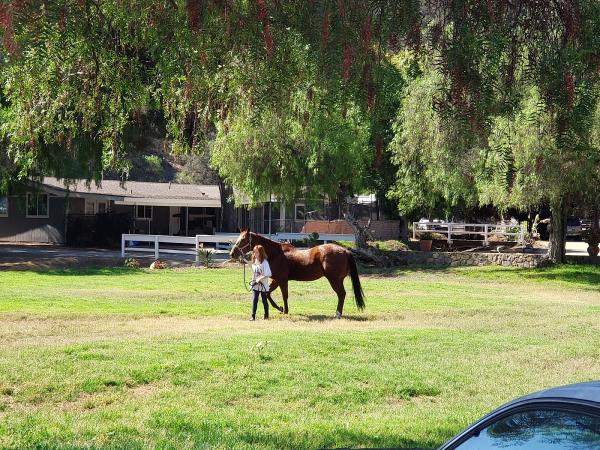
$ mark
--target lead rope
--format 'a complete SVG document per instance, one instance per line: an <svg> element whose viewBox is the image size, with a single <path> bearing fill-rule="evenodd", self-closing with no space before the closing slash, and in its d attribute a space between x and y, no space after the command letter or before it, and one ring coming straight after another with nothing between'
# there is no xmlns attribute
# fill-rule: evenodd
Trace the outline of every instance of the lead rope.
<svg viewBox="0 0 600 450"><path fill-rule="evenodd" d="M244 287L247 292L251 292L252 288L249 283L246 282L246 265L248 262L245 257L245 256L240 248L238 247L240 251L243 267L243 279ZM249 239L249 244L251 250L252 248L252 236L250 232L249 234L250 238Z"/></svg>
<svg viewBox="0 0 600 450"><path fill-rule="evenodd" d="M247 292L250 292L251 290L251 286L246 281L246 261L244 258L242 263L243 265L243 273L244 283L244 287Z"/></svg>

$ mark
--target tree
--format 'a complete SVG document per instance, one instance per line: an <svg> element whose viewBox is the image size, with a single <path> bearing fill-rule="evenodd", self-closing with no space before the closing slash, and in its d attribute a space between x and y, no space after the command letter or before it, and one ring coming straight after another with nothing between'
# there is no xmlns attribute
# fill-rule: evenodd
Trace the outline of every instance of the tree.
<svg viewBox="0 0 600 450"><path fill-rule="evenodd" d="M583 167L571 163L590 154L591 117L596 101L600 39L600 6L596 0L354 0L219 0L57 0L52 2L35 0L0 2L3 48L0 60L1 95L0 130L4 155L14 170L2 171L2 176L23 177L50 172L59 176L80 171L95 179L108 167L127 172L131 132L149 116L161 116L175 152L201 151L214 141L212 162L227 182L256 199L268 191L289 197L303 188L340 195L369 186L382 192L390 183L372 175L393 172L383 148L392 141L393 158L400 166L400 180L391 195L405 203L404 191L415 197L413 204L451 205L478 200L476 178L484 168L503 175L510 190L515 172L507 146L491 147L489 143L503 120L513 122L533 88L539 96L538 121L550 120L547 129L554 143L544 151L544 165L565 171L559 187L543 192L553 211L552 259L560 261L564 252L564 221L571 182L581 179ZM406 78L397 74L389 56L410 49L424 62L424 79L410 78L415 94L405 89ZM426 130L418 130L418 123L410 113L399 111L395 138L387 132L400 91L407 94L401 105L428 120ZM414 187L420 168L406 161L422 161L446 166L436 173L429 168L422 185ZM491 169L481 161L503 161L504 165ZM433 98L430 103L420 104L417 96ZM445 190L438 191L443 173Z"/></svg>
<svg viewBox="0 0 600 450"><path fill-rule="evenodd" d="M594 1L496 2L430 2L425 18L431 36L429 52L433 61L422 80L415 80L417 90L405 100L398 122L396 157L400 165L398 186L390 194L401 198L423 173L420 185L425 189L415 192L416 202L408 207L435 202L440 197L447 202L457 195L463 201L493 202L501 208L511 205L525 207L542 198L549 202L552 212L551 259L560 263L564 256L566 207L572 194L590 174L588 161L597 152L590 144L593 110L597 100L598 66L597 54L600 20L600 6ZM424 93L428 77L436 77L435 85ZM435 164L433 173L417 164ZM419 130L420 120L424 120L423 130ZM421 119L414 119L411 108Z"/></svg>
<svg viewBox="0 0 600 450"><path fill-rule="evenodd" d="M20 177L50 172L61 177L64 164L54 164L67 156L77 162L87 177L96 178L108 168L127 172L129 130L145 120L145 116L159 114L165 119L167 137L173 140L173 152L200 151L216 138L213 163L235 188L244 188L253 198L268 190L268 182L288 177L286 183L275 183L283 196L306 185L315 190L354 189L374 156L366 116L378 108L377 71L383 60L389 36L402 36L411 23L413 1L379 0L309 2L305 1L231 0L220 2L197 0L135 0L125 3L114 0L58 0L54 2L30 1L0 3L0 20L4 25L4 53L0 67L5 99L1 124L8 157L19 169ZM240 149L230 153L233 144L267 136L280 146L276 149L251 144L253 162L273 155L275 163L266 165L258 178L251 169L232 175L239 162ZM350 164L360 167L358 174L340 170L342 158L360 156ZM364 143L364 155L354 150ZM331 135L340 140L338 144L327 138ZM316 164L327 165L327 173Z"/></svg>

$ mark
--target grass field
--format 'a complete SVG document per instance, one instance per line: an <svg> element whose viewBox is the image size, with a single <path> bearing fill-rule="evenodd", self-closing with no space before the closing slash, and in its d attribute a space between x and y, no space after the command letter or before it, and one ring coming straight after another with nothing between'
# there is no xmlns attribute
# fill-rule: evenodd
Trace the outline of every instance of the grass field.
<svg viewBox="0 0 600 450"><path fill-rule="evenodd" d="M600 268L572 266L527 271L498 269L412 270L362 275L368 309L358 314L350 294L342 321L332 320L337 302L325 281L291 284L290 316L273 313L273 320L249 322L249 297L243 290L241 270L228 269L149 272L123 269L78 270L47 272L0 272L0 448L232 448L435 447L484 412L516 396L542 387L600 378Z"/></svg>

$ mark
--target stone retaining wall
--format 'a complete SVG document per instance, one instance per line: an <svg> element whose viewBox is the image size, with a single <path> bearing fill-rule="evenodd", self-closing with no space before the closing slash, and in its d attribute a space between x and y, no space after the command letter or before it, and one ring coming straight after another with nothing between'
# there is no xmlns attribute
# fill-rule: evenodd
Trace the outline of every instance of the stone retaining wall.
<svg viewBox="0 0 600 450"><path fill-rule="evenodd" d="M452 252L430 252L407 251L403 252L396 252L393 257L394 265L423 265L446 266L477 266L494 265L510 267L525 267L529 268L546 266L549 262L548 258L544 254L500 253Z"/></svg>

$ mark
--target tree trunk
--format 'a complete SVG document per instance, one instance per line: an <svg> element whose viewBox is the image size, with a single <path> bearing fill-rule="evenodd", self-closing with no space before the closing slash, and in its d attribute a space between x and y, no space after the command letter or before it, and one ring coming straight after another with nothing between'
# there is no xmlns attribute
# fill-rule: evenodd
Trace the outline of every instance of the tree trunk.
<svg viewBox="0 0 600 450"><path fill-rule="evenodd" d="M548 254L551 261L557 264L563 263L565 259L566 225L566 204L564 199L561 195L560 199L551 202L551 220L549 249Z"/></svg>
<svg viewBox="0 0 600 450"><path fill-rule="evenodd" d="M592 218L592 223L591 228L593 232L597 233L600 229L599 223L600 219L600 211L598 206L594 205L593 209Z"/></svg>
<svg viewBox="0 0 600 450"><path fill-rule="evenodd" d="M346 214L345 218L352 228L354 232L355 238L355 249L369 249L368 241L373 239L368 230L368 224L366 227L360 224L358 220L354 218L351 214Z"/></svg>

